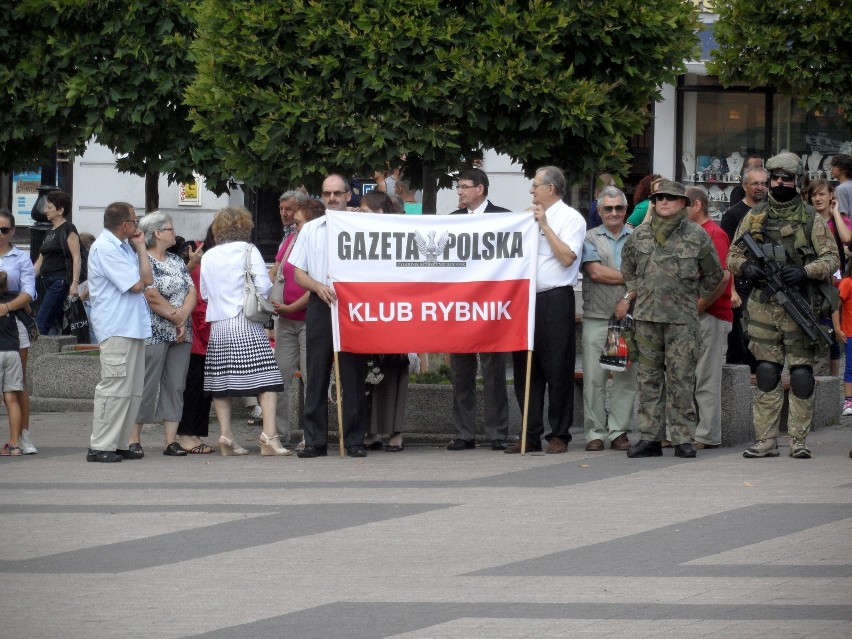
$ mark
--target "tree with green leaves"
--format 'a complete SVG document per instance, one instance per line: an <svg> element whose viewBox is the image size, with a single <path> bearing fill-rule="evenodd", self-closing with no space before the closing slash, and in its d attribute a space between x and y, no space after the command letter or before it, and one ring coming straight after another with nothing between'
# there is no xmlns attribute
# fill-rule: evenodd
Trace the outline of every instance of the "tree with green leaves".
<svg viewBox="0 0 852 639"><path fill-rule="evenodd" d="M852 92L849 87L852 76L852 34L849 29L850 5L832 0L775 0L769 4L749 0L715 0L714 9L720 15L713 29L719 47L708 67L711 73L718 75L723 85L746 84L752 87L771 86L784 95L794 96L803 109L835 110L852 130Z"/></svg>
<svg viewBox="0 0 852 639"><path fill-rule="evenodd" d="M158 183L160 174L167 174L171 180L191 180L194 167L191 149L196 139L191 133L182 93L193 77L196 69L188 48L194 35L194 3L167 0L20 0L11 9L18 26L26 24L30 29L16 65L0 70L8 84L4 87L14 106L12 113L0 116L13 126L1 134L2 148L14 151L4 162L19 169L40 153L40 160L53 144L66 145L78 153L93 136L118 155L118 170L146 177L146 211L158 208Z"/></svg>
<svg viewBox="0 0 852 639"><path fill-rule="evenodd" d="M427 177L458 169L482 148L493 148L522 163L528 175L541 163L558 163L572 180L599 170L624 171L629 159L626 142L648 122L647 104L659 98L659 85L673 80L696 47L696 17L692 6L680 0L500 0L484 3L438 0L201 0L194 51L199 71L186 93L195 132L221 159L220 171L207 177L215 183L233 177L257 188L314 183L330 171L364 175L407 152L421 159ZM426 193L434 193L435 179L427 179ZM434 201L426 200L423 209L434 211Z"/></svg>
<svg viewBox="0 0 852 639"><path fill-rule="evenodd" d="M59 93L63 76L49 62L51 57L43 23L48 19L46 10L23 6L23 2L14 2L4 13L4 18L0 23L0 170L6 172L38 168L52 162L57 148L74 152L83 152L87 140L79 131L82 114L69 106L60 104Z"/></svg>

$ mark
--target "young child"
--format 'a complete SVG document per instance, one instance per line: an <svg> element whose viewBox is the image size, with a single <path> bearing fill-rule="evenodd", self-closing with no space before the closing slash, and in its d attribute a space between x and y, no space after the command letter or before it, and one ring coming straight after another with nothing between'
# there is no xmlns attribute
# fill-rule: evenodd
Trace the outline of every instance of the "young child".
<svg viewBox="0 0 852 639"><path fill-rule="evenodd" d="M0 451L0 456L20 456L22 452L18 441L21 433L22 425L22 415L16 392L24 389L23 371L19 353L19 340L16 316L23 313L19 310L9 313L6 303L14 299L17 295L8 291L8 280L6 271L0 271L0 309L7 311L0 319L0 387L7 410L9 419L10 438Z"/></svg>
<svg viewBox="0 0 852 639"><path fill-rule="evenodd" d="M844 275L839 284L840 309L832 314L835 336L839 343L845 345L846 360L843 379L845 400L843 406L842 415L847 416L852 415L852 339L848 339L852 336L852 260L848 259Z"/></svg>

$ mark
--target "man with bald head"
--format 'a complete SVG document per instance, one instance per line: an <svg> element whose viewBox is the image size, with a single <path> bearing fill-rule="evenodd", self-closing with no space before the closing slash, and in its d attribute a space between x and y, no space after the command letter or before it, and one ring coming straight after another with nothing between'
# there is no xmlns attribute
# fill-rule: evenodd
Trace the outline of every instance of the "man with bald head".
<svg viewBox="0 0 852 639"><path fill-rule="evenodd" d="M530 190L533 206L531 210L539 228L537 267L534 347L530 369L528 423L525 451L541 451L543 434L548 442L545 452L549 454L565 453L572 437L569 430L573 422L573 412L575 360L575 314L574 287L577 283L587 225L581 214L563 201L568 188L564 173L554 165L537 169ZM517 400L523 411L525 392L525 374L528 351L513 352L514 383ZM548 434L544 433L544 404L545 390L548 398ZM519 442L503 451L509 454L520 453L524 442Z"/></svg>

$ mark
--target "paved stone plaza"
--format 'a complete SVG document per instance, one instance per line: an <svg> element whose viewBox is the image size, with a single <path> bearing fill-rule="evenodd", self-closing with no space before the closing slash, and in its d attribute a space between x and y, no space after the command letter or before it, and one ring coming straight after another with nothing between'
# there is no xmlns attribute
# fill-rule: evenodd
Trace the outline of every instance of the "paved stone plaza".
<svg viewBox="0 0 852 639"><path fill-rule="evenodd" d="M242 458L213 456L163 457L161 429L145 427L145 460L112 464L85 463L91 413L38 413L32 423L38 456L0 459L0 610L0 638L174 637L343 639L453 639L547 637L795 638L850 638L852 633L852 421L811 434L813 460L775 459L744 460L740 448L699 451L698 460L676 460L668 449L664 458L631 460L618 452L585 453L575 439L566 455L510 456L484 449L451 453L435 447L412 447L400 454L375 452L365 459L313 459L259 457L255 430L236 430L253 455Z"/></svg>

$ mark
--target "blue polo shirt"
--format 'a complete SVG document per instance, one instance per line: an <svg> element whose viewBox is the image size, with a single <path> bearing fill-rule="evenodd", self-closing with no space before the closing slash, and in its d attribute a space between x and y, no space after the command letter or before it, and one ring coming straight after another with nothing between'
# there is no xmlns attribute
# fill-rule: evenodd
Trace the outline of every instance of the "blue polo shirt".
<svg viewBox="0 0 852 639"><path fill-rule="evenodd" d="M104 229L92 246L90 251L88 263L88 278L90 297L92 307L91 318L95 332L101 341L111 337L122 337L140 339L146 339L152 335L148 305L142 292L134 293L129 290L141 278L137 254L129 242L120 240L108 230Z"/></svg>

